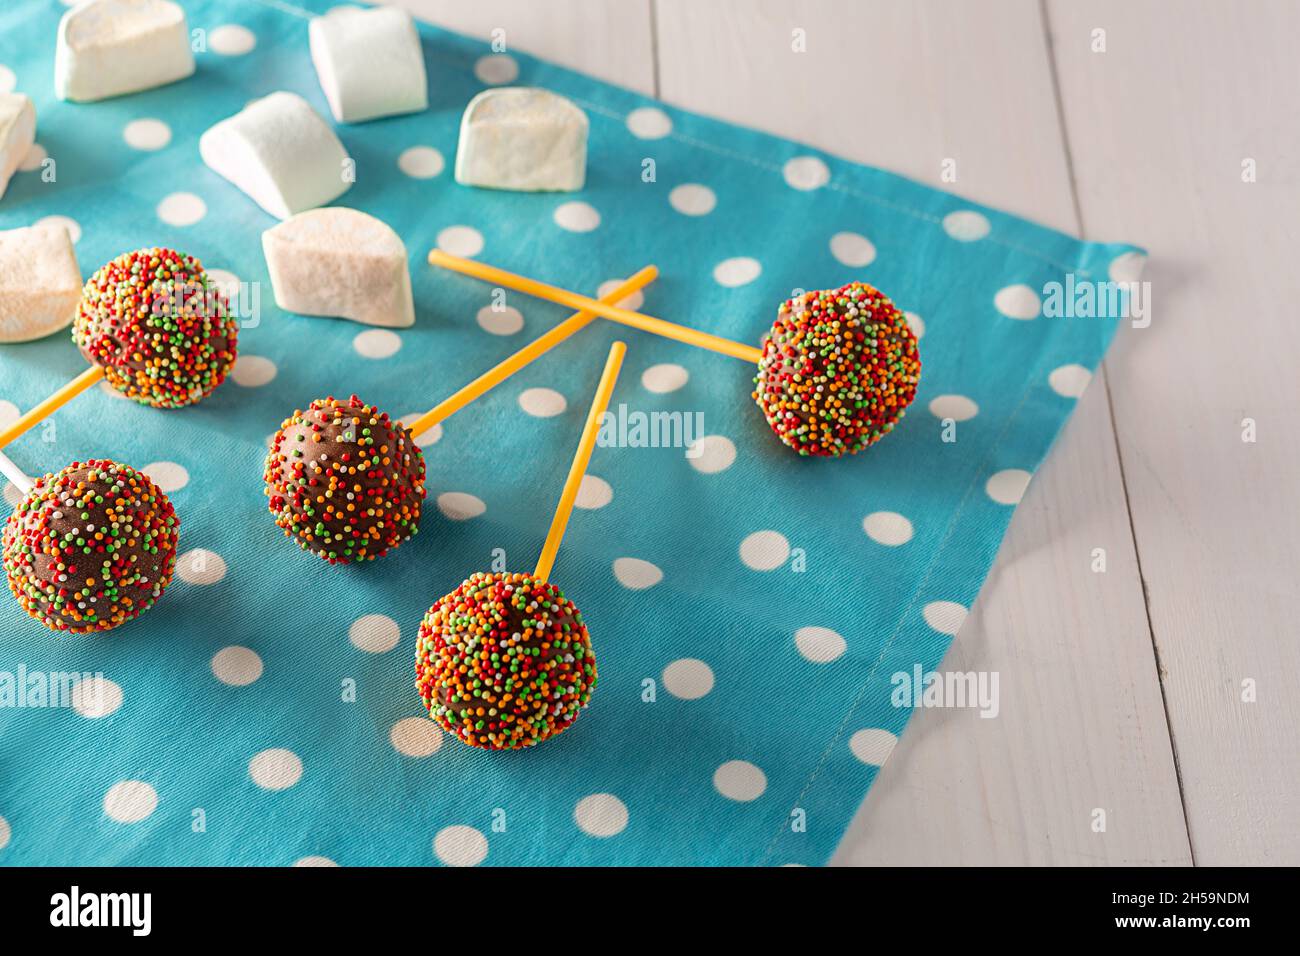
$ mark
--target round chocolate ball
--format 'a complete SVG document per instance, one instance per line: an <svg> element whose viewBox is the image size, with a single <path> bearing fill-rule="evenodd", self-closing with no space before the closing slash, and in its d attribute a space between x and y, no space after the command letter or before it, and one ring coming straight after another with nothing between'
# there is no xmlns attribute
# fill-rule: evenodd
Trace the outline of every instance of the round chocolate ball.
<svg viewBox="0 0 1300 956"><path fill-rule="evenodd" d="M921 367L916 339L903 314L890 299L868 284L855 282L834 290L808 292L784 302L769 334L764 337L753 396L778 438L801 455L837 457L858 452L890 432L915 397Z"/></svg>
<svg viewBox="0 0 1300 956"><path fill-rule="evenodd" d="M238 323L230 317L228 302L206 273L198 259L169 249L148 247L123 254L98 269L85 284L72 331L73 340L88 361L105 369L105 379L125 396L143 404L164 408L179 408L201 400L222 383L236 359Z"/></svg>
<svg viewBox="0 0 1300 956"><path fill-rule="evenodd" d="M598 679L589 635L577 608L553 585L524 574L476 573L431 607L419 626L416 651L416 687L431 717L467 745L493 750L516 749L533 746L566 730L586 706Z"/></svg>
<svg viewBox="0 0 1300 956"><path fill-rule="evenodd" d="M170 583L175 565L179 523L170 501L144 473L107 459L73 463L57 473L42 476L10 515L3 533L3 562L10 589L26 612L51 629L81 633L113 629L153 606Z"/></svg>
<svg viewBox="0 0 1300 956"><path fill-rule="evenodd" d="M321 399L286 419L272 440L264 471L265 491L277 525L307 550L334 564L373 560L417 533L424 495L425 467L423 455L405 426L353 395L349 400Z"/></svg>

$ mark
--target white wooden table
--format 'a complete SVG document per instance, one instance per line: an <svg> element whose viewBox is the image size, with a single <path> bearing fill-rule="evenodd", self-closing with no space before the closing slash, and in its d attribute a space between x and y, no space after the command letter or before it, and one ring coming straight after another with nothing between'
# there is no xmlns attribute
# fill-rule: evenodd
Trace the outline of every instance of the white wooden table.
<svg viewBox="0 0 1300 956"><path fill-rule="evenodd" d="M507 44L698 112L757 127L936 185L1084 237L1138 242L1151 250L1152 325L1124 330L1019 508L997 562L944 667L1000 672L1001 714L989 721L972 710L922 710L911 723L834 858L846 864L1300 864L1300 560L1300 446L1292 429L1300 412L1300 62L1292 48L1300 30L1300 2L1185 0L916 0L400 0L421 18L482 38L503 27ZM956 160L957 182L940 182L945 160ZM804 30L806 53L791 49L795 29ZM1106 571L1093 571L1096 548L1105 548Z"/></svg>

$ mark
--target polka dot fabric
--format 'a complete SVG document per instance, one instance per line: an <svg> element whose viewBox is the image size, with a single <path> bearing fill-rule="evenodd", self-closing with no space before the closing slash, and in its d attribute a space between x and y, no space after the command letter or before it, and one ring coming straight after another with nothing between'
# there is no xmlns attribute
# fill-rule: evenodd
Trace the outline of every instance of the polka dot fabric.
<svg viewBox="0 0 1300 956"><path fill-rule="evenodd" d="M408 246L416 325L366 339L355 324L283 313L274 306L259 237L275 221L200 163L196 141L208 126L275 88L295 91L329 116L309 59L306 21L292 10L324 11L338 0L279 3L185 0L190 27L209 31L195 77L169 87L87 105L58 103L49 82L60 3L0 3L0 61L37 103L40 141L59 164L56 183L19 171L0 205L0 230L51 218L75 224L83 273L141 246L180 249L221 277L240 351L226 382L191 408L157 411L94 387L5 451L32 474L98 456L156 473L181 520L174 579L150 611L106 634L53 634L4 594L0 671L100 677L59 708L0 707L0 864L321 865L824 864L912 713L891 705L891 674L936 667L973 604L1016 502L1068 414L1096 396L1083 388L1119 322L1051 317L1046 283L1133 275L1134 247L1087 244L958 198L782 140L701 118L511 51L500 61L487 44L420 26L435 102L426 113L334 128L357 165L357 184L339 201L384 219ZM664 277L634 297L647 312L758 346L784 300L864 281L923 324L916 400L886 438L839 460L796 455L775 436L751 395L756 367L599 321L420 438L427 471L419 533L378 561L328 565L280 538L262 488L268 441L289 412L325 395L358 395L399 417L422 412L570 313L427 265L434 244L589 294L654 262ZM502 753L469 746L426 712L413 669L422 620L437 600L475 573L529 573L538 556L605 352L616 337L630 350L610 411L623 407L624 447L598 446L552 575L589 630L600 678L578 718L537 746ZM588 187L575 194L519 194L459 187L452 176L462 106L491 82L544 86L575 100L591 118ZM2 400L25 411L86 367L65 334L0 350ZM650 422L670 425L667 442L650 443ZM645 158L656 160L657 183L639 179ZM791 831L791 808L806 811L807 830Z"/></svg>

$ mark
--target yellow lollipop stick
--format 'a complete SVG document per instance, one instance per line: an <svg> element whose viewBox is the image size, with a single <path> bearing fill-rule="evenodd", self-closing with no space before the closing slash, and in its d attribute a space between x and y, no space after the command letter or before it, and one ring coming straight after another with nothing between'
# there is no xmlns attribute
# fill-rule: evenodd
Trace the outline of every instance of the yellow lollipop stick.
<svg viewBox="0 0 1300 956"><path fill-rule="evenodd" d="M540 582L546 581L550 573L597 439L601 417L607 408L618 376L626 349L624 342L616 341L612 345L569 472L544 545L533 576Z"/></svg>
<svg viewBox="0 0 1300 956"><path fill-rule="evenodd" d="M482 395L541 355L582 329L595 320L596 315L589 311L580 311L477 378L411 423L409 430L414 436L418 436ZM616 303L653 281L658 275L658 269L652 265L642 269L599 301L603 303Z"/></svg>
<svg viewBox="0 0 1300 956"><path fill-rule="evenodd" d="M635 328L756 364L763 354L759 348L706 333L637 312L625 309L475 261L448 254L435 248L429 255L429 263L540 298L592 313Z"/></svg>
<svg viewBox="0 0 1300 956"><path fill-rule="evenodd" d="M104 377L103 367L93 365L20 417L7 427L0 431L0 449L5 447L36 424Z"/></svg>

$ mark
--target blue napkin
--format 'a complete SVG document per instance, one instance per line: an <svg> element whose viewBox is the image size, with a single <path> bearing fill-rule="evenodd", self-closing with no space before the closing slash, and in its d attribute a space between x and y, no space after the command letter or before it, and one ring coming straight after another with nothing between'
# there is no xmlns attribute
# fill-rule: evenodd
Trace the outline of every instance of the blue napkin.
<svg viewBox="0 0 1300 956"><path fill-rule="evenodd" d="M179 575L156 608L121 629L92 637L50 633L4 596L0 671L0 864L824 864L912 712L890 700L900 675L936 668L978 593L1021 492L1072 409L1121 319L1080 315L1078 289L1135 277L1142 253L1129 245L1087 243L898 177L770 136L691 114L535 59L421 25L431 95L428 112L336 129L356 165L357 183L338 201L386 220L407 242L418 322L396 333L276 310L259 238L275 221L199 161L199 134L258 95L290 89L329 115L308 55L307 18L332 4L191 0L186 13L205 46L191 80L98 104L61 103L53 96L53 53L61 3L30 0L0 10L0 76L36 101L39 139L57 174L18 173L0 204L0 230L59 215L74 223L83 275L132 247L172 245L260 291L259 318L246 317L236 375L200 405L171 412L142 407L95 387L7 450L32 474L98 455L149 468L181 516ZM424 257L434 244L586 293L654 262L663 276L645 291L645 312L756 345L791 292L868 280L906 309L922 339L919 397L893 433L860 455L838 460L800 458L776 440L751 398L752 365L598 321L454 417L425 446L429 492L420 534L382 561L332 568L284 539L267 512L260 479L267 439L289 413L320 396L356 394L397 416L420 412L563 319L567 310L511 293L497 312L489 285L428 267ZM630 345L613 403L631 422L661 411L702 439L694 458L680 447L598 447L552 577L585 614L601 675L590 707L566 733L526 752L470 750L428 722L412 684L415 629L428 606L474 570L533 568L610 342ZM546 87L574 99L591 117L588 184L579 194L518 194L459 187L451 176L462 107L491 81ZM29 407L86 367L66 332L32 344L0 346L0 417ZM42 707L31 690L80 674Z"/></svg>

